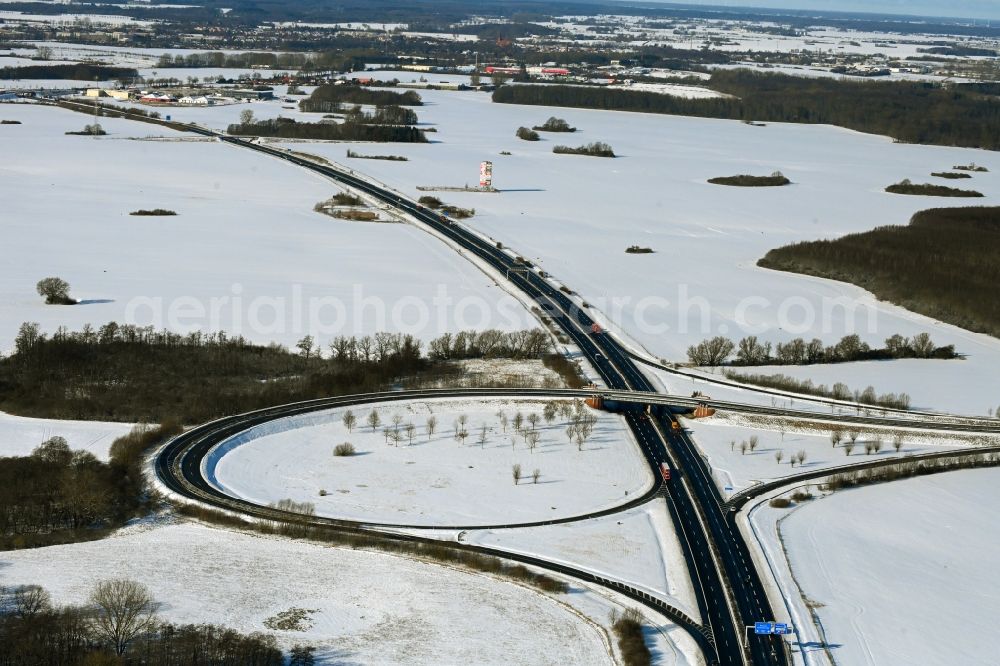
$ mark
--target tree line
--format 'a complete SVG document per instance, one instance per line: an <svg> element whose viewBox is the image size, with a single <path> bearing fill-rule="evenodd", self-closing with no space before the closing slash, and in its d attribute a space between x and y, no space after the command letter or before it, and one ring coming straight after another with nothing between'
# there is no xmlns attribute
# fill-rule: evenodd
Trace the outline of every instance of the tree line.
<svg viewBox="0 0 1000 666"><path fill-rule="evenodd" d="M921 184L913 183L907 178L902 181L885 187L885 192L896 194L926 196L982 198L984 194L973 190L964 190L937 184L925 183ZM968 177L968 174L955 174L943 177L956 178Z"/></svg>
<svg viewBox="0 0 1000 666"><path fill-rule="evenodd" d="M771 250L757 264L764 267L849 282L872 292L877 298L966 329L1000 337L1000 302L995 295L995 285L1000 283L1000 207L966 207L925 210L914 215L907 226L883 226L867 232L846 235L837 239L798 243Z"/></svg>
<svg viewBox="0 0 1000 666"><path fill-rule="evenodd" d="M833 475L820 487L825 490L834 491L839 489L892 481L931 474L967 469L994 467L1000 465L1000 455L993 453L989 454L976 454L936 460L904 461L898 464L875 468L841 473Z"/></svg>
<svg viewBox="0 0 1000 666"><path fill-rule="evenodd" d="M300 69L312 62L312 57L304 53L243 52L227 53L221 51L204 52L183 54L179 53L175 54L165 53L160 55L156 64L156 68L197 68L201 67L222 68L244 68L265 67L269 69Z"/></svg>
<svg viewBox="0 0 1000 666"><path fill-rule="evenodd" d="M417 125L418 117L412 109L394 105L376 107L373 112L365 112L361 106L354 106L344 111L346 122L362 124L391 125Z"/></svg>
<svg viewBox="0 0 1000 666"><path fill-rule="evenodd" d="M563 145L558 145L553 148L553 153L562 154L571 154L614 158L615 154L612 148L609 144L602 142L594 142L576 147L571 147Z"/></svg>
<svg viewBox="0 0 1000 666"><path fill-rule="evenodd" d="M339 110L342 104L353 104L377 106L422 106L422 99L416 92L411 90L401 93L393 91L380 89L374 89L353 84L341 84L339 85L323 85L316 88L309 98L301 101L300 106L302 111L327 113Z"/></svg>
<svg viewBox="0 0 1000 666"><path fill-rule="evenodd" d="M922 332L910 338L895 334L886 339L883 348L873 348L856 334L847 335L834 345L824 345L822 340L815 338L809 341L799 338L774 346L769 342L763 342L755 336L747 336L735 343L730 339L719 336L701 342L688 348L687 355L692 364L703 366L717 366L724 365L739 366L827 364L871 360L883 360L913 358L953 359L958 357L953 345L936 347L928 333Z"/></svg>
<svg viewBox="0 0 1000 666"><path fill-rule="evenodd" d="M837 382L829 389L825 384L815 385L809 379L801 380L782 374L745 374L727 370L724 376L735 381L775 389L847 401L852 400L856 403L888 408L908 410L911 405L911 397L905 393L892 393L878 394L872 385L861 391L856 389L852 391L845 383Z"/></svg>
<svg viewBox="0 0 1000 666"><path fill-rule="evenodd" d="M493 94L493 102L631 111L728 119L782 122L832 124L864 132L887 135L904 142L1000 149L1000 105L995 105L993 97L971 90L949 88L930 82L873 82L801 77L741 70L715 70L706 85L728 97L694 100L648 92L589 86L533 85L501 86Z"/></svg>
<svg viewBox="0 0 1000 666"><path fill-rule="evenodd" d="M279 345L255 345L243 338L195 332L187 335L111 322L96 329L88 325L74 332L62 327L50 337L42 333L37 323L23 323L15 339L13 354L0 360L0 409L25 415L70 419L96 419L128 422L173 420L189 423L292 401L358 392L384 390L403 382L415 387L452 381L464 371L451 360L463 358L549 358L548 336L539 329L506 333L497 331L466 332L438 337L423 354L422 341L409 335L383 332L361 337L338 336L329 342L328 355L311 335L300 340L294 353Z"/></svg>
<svg viewBox="0 0 1000 666"><path fill-rule="evenodd" d="M228 134L238 136L259 136L285 138L376 142L422 143L428 142L423 131L411 126L375 124L367 122L321 123L301 123L292 119L280 117L247 123L233 124L227 128Z"/></svg>
<svg viewBox="0 0 1000 666"><path fill-rule="evenodd" d="M541 328L534 329L506 332L494 329L479 331L461 331L455 334L447 333L430 341L428 345L428 354L431 359L440 360L451 360L475 358L502 358L521 359L538 358L550 350L550 338Z"/></svg>
<svg viewBox="0 0 1000 666"><path fill-rule="evenodd" d="M133 79L139 76L138 72L135 68L116 67L83 63L74 64L42 65L32 65L0 68L0 80L19 79L28 79L32 80L49 79L88 81L92 82L96 80L103 81L117 79Z"/></svg>

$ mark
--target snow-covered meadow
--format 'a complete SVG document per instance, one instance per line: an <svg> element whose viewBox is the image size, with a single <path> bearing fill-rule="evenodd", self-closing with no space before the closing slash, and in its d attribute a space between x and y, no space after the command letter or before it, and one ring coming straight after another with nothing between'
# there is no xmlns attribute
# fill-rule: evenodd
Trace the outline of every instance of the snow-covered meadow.
<svg viewBox="0 0 1000 666"><path fill-rule="evenodd" d="M4 202L4 261L0 269L0 350L10 350L20 322L37 321L47 333L63 325L73 329L115 321L179 330L224 330L263 343L274 341L290 345L311 332L324 346L334 334L370 334L384 329L411 333L425 341L446 331L491 327L519 329L538 325L520 303L461 255L423 231L406 224L373 224L337 220L313 211L313 205L340 191L323 178L269 158L144 123L102 117L108 137L64 136L92 121L87 115L26 104L0 105L0 117L24 123L3 126L0 135L8 159L0 166L0 197ZM67 279L79 306L46 306L35 290L35 282L52 274ZM176 217L134 217L131 211L156 208L176 210Z"/></svg>
<svg viewBox="0 0 1000 666"><path fill-rule="evenodd" d="M319 664L445 664L529 662L535 664L612 664L610 640L603 626L614 603L584 588L575 587L570 595L549 596L497 578L396 556L251 535L187 523L133 527L100 541L0 553L0 585L38 584L48 589L57 604L83 604L92 586L101 579L127 577L147 585L160 606L160 617L177 623L219 623L243 632L264 631L274 634L284 650L296 644L315 645ZM309 610L305 631L269 631L263 621L293 607ZM671 663L689 663L681 657Z"/></svg>
<svg viewBox="0 0 1000 666"><path fill-rule="evenodd" d="M51 438L58 436L65 438L71 449L88 451L101 460L108 460L110 444L117 438L126 435L132 428L131 424L91 421L76 421L49 419L28 418L0 412L0 456L28 456L36 446Z"/></svg>
<svg viewBox="0 0 1000 666"><path fill-rule="evenodd" d="M767 550L782 586L798 630L795 645L797 665L849 664L853 665L916 664L936 666L991 663L996 629L992 618L1000 611L1000 598L996 594L995 546L1000 533L989 509L1000 500L997 469L978 469L939 474L837 492L787 510L761 505L750 513L753 528Z"/></svg>
<svg viewBox="0 0 1000 666"><path fill-rule="evenodd" d="M580 292L581 298L601 311L602 318L656 356L683 361L689 345L716 334L738 337L752 332L771 342L817 337L830 344L854 330L874 346L890 335L929 332L937 345L954 344L967 361L911 361L778 370L823 383L845 382L852 388L911 394L914 407L981 414L997 406L993 378L1000 367L1000 342L881 303L860 288L827 280L764 270L754 264L768 249L796 241L838 236L887 224L905 224L914 212L955 201L886 194L882 188L905 177L917 182L931 181L930 173L973 161L991 168L968 183L988 196L976 203L993 204L1000 195L999 160L989 151L903 144L834 127L781 124L756 127L736 122L641 114L492 104L484 93L422 90L425 105L416 109L425 127L436 129L430 144L386 146L380 149L348 143L287 143L291 149L317 154L370 175L415 197L417 185L463 185L477 182L479 161L492 158L499 194L441 193L445 200L477 210L468 225L513 247ZM247 107L259 117L310 117L279 101L218 107L169 109L172 117L224 129ZM745 189L709 185L708 178L745 172L765 174L781 169L794 183L784 188ZM573 134L544 135L541 142L522 142L512 135L517 126L538 124L551 115L563 117L581 130ZM579 144L597 140L609 142L620 156L613 160L551 154L554 143ZM346 150L404 155L409 162L348 159ZM408 82L422 79L418 73L382 71L365 74ZM653 248L655 254L629 255L623 249L632 243ZM462 77L429 74L426 82L466 80Z"/></svg>
<svg viewBox="0 0 1000 666"><path fill-rule="evenodd" d="M581 446L566 437L567 419L561 415L549 424L542 417L544 402L524 400L487 401L439 400L373 405L381 424L372 429L367 419L372 409L352 409L358 423L349 432L343 421L345 408L283 419L253 428L220 444L204 463L206 477L229 494L266 504L283 499L314 503L318 515L355 520L413 525L479 525L520 523L572 516L621 504L649 488L653 481L647 465L619 416L600 412L592 434ZM519 412L524 418L523 429L532 430L528 415L536 415L539 438L533 451L523 436L515 433L514 421ZM357 452L350 456L334 456L335 445L350 442ZM385 431L396 430L396 417L401 438L397 445ZM515 485L512 466L521 465L523 477ZM456 440L456 427L469 433L464 442ZM436 418L435 433L428 435L428 418ZM502 410L509 424L504 429L499 414ZM412 444L406 430L413 423ZM483 425L486 429L485 444L481 440ZM540 474L537 481L531 477L537 468Z"/></svg>
<svg viewBox="0 0 1000 666"><path fill-rule="evenodd" d="M393 146L391 152L410 158L406 163L344 159L345 149L371 150L351 144L311 144L307 150L363 171L414 197L418 185L462 185L477 182L479 161L491 158L500 195L444 192L442 198L477 211L468 225L509 245L580 292L581 298L602 311L608 321L658 357L685 361L687 346L720 333L735 338L752 332L771 342L818 337L829 345L852 331L878 347L892 334L930 333L937 345L954 344L967 362L880 364L875 388L879 392L910 393L915 407L983 414L997 403L994 378L1000 369L1000 341L953 327L878 301L862 289L833 281L765 270L754 265L769 249L797 241L834 237L887 224L906 224L915 211L955 203L932 197L889 195L882 189L905 178L929 183L931 172L973 162L987 166L991 172L977 175L968 184L987 195L976 204L993 205L1000 197L1000 158L989 151L892 143L890 139L827 126L775 124L759 127L732 121L601 111L492 104L486 93L421 90L426 105L417 109L422 122L436 129L430 144ZM780 188L730 188L708 184L708 178L741 173L767 174L780 169L794 184ZM517 126L539 124L555 114L581 130L573 134L545 135L540 142L522 142L513 136ZM614 160L551 154L553 144L577 145L594 141L608 141L619 156ZM828 370L851 387L865 388L870 376L859 364L846 364ZM409 72L376 72L379 77L408 81L420 78ZM634 255L623 252L632 243L655 249L654 254Z"/></svg>

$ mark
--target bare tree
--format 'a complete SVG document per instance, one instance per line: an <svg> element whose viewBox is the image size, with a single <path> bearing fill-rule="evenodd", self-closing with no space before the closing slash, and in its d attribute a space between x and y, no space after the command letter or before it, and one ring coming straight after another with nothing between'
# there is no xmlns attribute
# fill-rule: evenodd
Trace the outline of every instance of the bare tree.
<svg viewBox="0 0 1000 666"><path fill-rule="evenodd" d="M912 337L910 345L915 355L920 358L927 358L934 352L934 344L930 337L925 331Z"/></svg>
<svg viewBox="0 0 1000 666"><path fill-rule="evenodd" d="M69 297L69 291L70 287L69 283L62 279L57 277L48 277L39 281L36 286L37 292L45 298L45 303L52 305L69 305L74 304L77 302Z"/></svg>
<svg viewBox="0 0 1000 666"><path fill-rule="evenodd" d="M32 457L37 458L49 463L56 463L63 466L69 465L73 457L73 453L68 444L67 440L61 436L53 436L48 439L32 450Z"/></svg>
<svg viewBox="0 0 1000 666"><path fill-rule="evenodd" d="M456 435L457 439L464 445L464 443L469 434L468 431L463 428Z"/></svg>
<svg viewBox="0 0 1000 666"><path fill-rule="evenodd" d="M784 455L783 451L779 450L775 452L774 456L777 463L780 464L784 456Z"/></svg>
<svg viewBox="0 0 1000 666"><path fill-rule="evenodd" d="M836 428L831 431L830 438L833 448L837 448L835 447L843 441L843 432L838 428Z"/></svg>
<svg viewBox="0 0 1000 666"><path fill-rule="evenodd" d="M854 442L848 441L850 442L845 443L843 447L846 456L850 456L855 446Z"/></svg>
<svg viewBox="0 0 1000 666"><path fill-rule="evenodd" d="M299 350L301 356L306 359L311 359L318 348L315 344L314 338L310 335L306 335L296 343L296 346Z"/></svg>
<svg viewBox="0 0 1000 666"><path fill-rule="evenodd" d="M520 411L516 412L512 422L514 429L520 431L524 423L524 415Z"/></svg>
<svg viewBox="0 0 1000 666"><path fill-rule="evenodd" d="M244 126L251 124L254 120L254 112L249 109L245 109L239 114L240 124Z"/></svg>
<svg viewBox="0 0 1000 666"><path fill-rule="evenodd" d="M413 423L408 423L404 428L404 430L408 440L408 445L412 445L412 443L416 428Z"/></svg>
<svg viewBox="0 0 1000 666"><path fill-rule="evenodd" d="M512 467L512 474L515 484L518 485L522 474L522 469L520 464L514 464Z"/></svg>
<svg viewBox="0 0 1000 666"><path fill-rule="evenodd" d="M803 450L799 450L795 455L795 456L800 467L803 465L807 458L807 453Z"/></svg>
<svg viewBox="0 0 1000 666"><path fill-rule="evenodd" d="M534 469L532 473L532 477L533 483L537 484L538 480L540 476L540 470L536 468L537 469Z"/></svg>
<svg viewBox="0 0 1000 666"><path fill-rule="evenodd" d="M464 430L466 425L468 421L468 416L464 414L460 414L457 420L460 427Z"/></svg>
<svg viewBox="0 0 1000 666"><path fill-rule="evenodd" d="M526 434L525 439L527 444L532 453L537 445L540 438L540 434L536 431L530 431Z"/></svg>
<svg viewBox="0 0 1000 666"><path fill-rule="evenodd" d="M899 453L904 443L904 440L902 435L897 434L893 441L893 445L896 452Z"/></svg>
<svg viewBox="0 0 1000 666"><path fill-rule="evenodd" d="M347 410L344 414L342 420L345 427L351 432L356 423L357 419L351 410Z"/></svg>
<svg viewBox="0 0 1000 666"><path fill-rule="evenodd" d="M124 654L129 644L142 634L151 630L156 624L156 608L150 591L142 583L126 579L114 579L99 582L90 593L90 603L95 606L94 625L97 633L111 643L116 654L120 656Z"/></svg>
<svg viewBox="0 0 1000 666"><path fill-rule="evenodd" d="M736 444L735 440L731 440L731 451L734 451L735 449Z"/></svg>
<svg viewBox="0 0 1000 666"><path fill-rule="evenodd" d="M428 440L430 440L434 434L436 430L438 422L437 417L432 415L427 418L426 423L426 428L427 432Z"/></svg>
<svg viewBox="0 0 1000 666"><path fill-rule="evenodd" d="M874 450L874 443L871 441L867 441L869 442L865 442L864 446L866 454L866 455L870 455Z"/></svg>
<svg viewBox="0 0 1000 666"><path fill-rule="evenodd" d="M374 408L370 413L367 418L368 425L372 428L373 434L381 423L381 419L378 413Z"/></svg>
<svg viewBox="0 0 1000 666"><path fill-rule="evenodd" d="M485 423L481 427L479 437L479 443L483 449L487 440L487 427Z"/></svg>
<svg viewBox="0 0 1000 666"><path fill-rule="evenodd" d="M402 415L397 413L392 416L392 422L394 429L398 429L403 419Z"/></svg>
<svg viewBox="0 0 1000 666"><path fill-rule="evenodd" d="M540 419L539 414L532 412L527 416L527 420L530 425L532 430L536 429Z"/></svg>
<svg viewBox="0 0 1000 666"><path fill-rule="evenodd" d="M566 427L565 433L570 442L574 440L577 434L578 426L574 424L571 424Z"/></svg>
<svg viewBox="0 0 1000 666"><path fill-rule="evenodd" d="M872 448L874 453L879 453L883 446L883 440L879 437L875 437L872 442Z"/></svg>
<svg viewBox="0 0 1000 666"><path fill-rule="evenodd" d="M543 418L547 424L551 424L555 419L557 415L558 409L557 403L551 401L546 403L543 409Z"/></svg>
<svg viewBox="0 0 1000 666"><path fill-rule="evenodd" d="M748 448L748 444L746 440L742 440L740 444L740 448L742 456L743 454L744 456Z"/></svg>
<svg viewBox="0 0 1000 666"><path fill-rule="evenodd" d="M689 347L687 352L690 362L696 365L709 366L717 366L722 364L735 348L735 344L730 340L723 337L716 337L704 341L695 346Z"/></svg>
<svg viewBox="0 0 1000 666"><path fill-rule="evenodd" d="M498 414L499 414L499 421L504 435L508 426L509 421L506 413L501 410Z"/></svg>
<svg viewBox="0 0 1000 666"><path fill-rule="evenodd" d="M856 429L853 429L848 432L848 438L851 444L856 444L857 440L861 435L860 431Z"/></svg>
<svg viewBox="0 0 1000 666"><path fill-rule="evenodd" d="M756 435L750 437L749 442L749 447L752 453L756 449L759 444L759 437Z"/></svg>
<svg viewBox="0 0 1000 666"><path fill-rule="evenodd" d="M14 614L22 618L30 618L51 608L51 599L49 593L39 585L23 585L12 589L10 603Z"/></svg>

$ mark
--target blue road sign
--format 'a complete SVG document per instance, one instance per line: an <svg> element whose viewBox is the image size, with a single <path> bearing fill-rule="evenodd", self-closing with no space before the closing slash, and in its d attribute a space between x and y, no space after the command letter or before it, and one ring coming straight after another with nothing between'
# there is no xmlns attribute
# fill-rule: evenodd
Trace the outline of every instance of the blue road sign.
<svg viewBox="0 0 1000 666"><path fill-rule="evenodd" d="M784 635L793 633L793 629L790 625L783 623L774 623L773 633L781 635Z"/></svg>
<svg viewBox="0 0 1000 666"><path fill-rule="evenodd" d="M726 486L725 485L724 490L728 492L733 490L733 487L731 486Z"/></svg>
<svg viewBox="0 0 1000 666"><path fill-rule="evenodd" d="M754 626L754 633L760 635L769 634L773 633L774 628L774 624L769 622L756 622Z"/></svg>

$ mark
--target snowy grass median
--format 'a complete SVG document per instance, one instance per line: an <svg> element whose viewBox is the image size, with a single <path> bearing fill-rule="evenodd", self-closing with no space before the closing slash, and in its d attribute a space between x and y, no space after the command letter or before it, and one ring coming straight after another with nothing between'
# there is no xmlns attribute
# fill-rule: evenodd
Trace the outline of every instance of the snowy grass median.
<svg viewBox="0 0 1000 666"><path fill-rule="evenodd" d="M547 421L544 402L531 400L440 400L384 404L350 410L355 420L350 429L345 422L346 408L275 421L249 430L219 445L203 464L208 478L224 492L263 504L286 499L314 504L317 515L366 521L418 525L501 524L536 521L577 515L622 504L651 486L650 470L619 416L583 410L592 423L586 436L567 432L578 418L570 402ZM356 453L336 457L335 446L350 442ZM519 464L520 479L513 473Z"/></svg>

